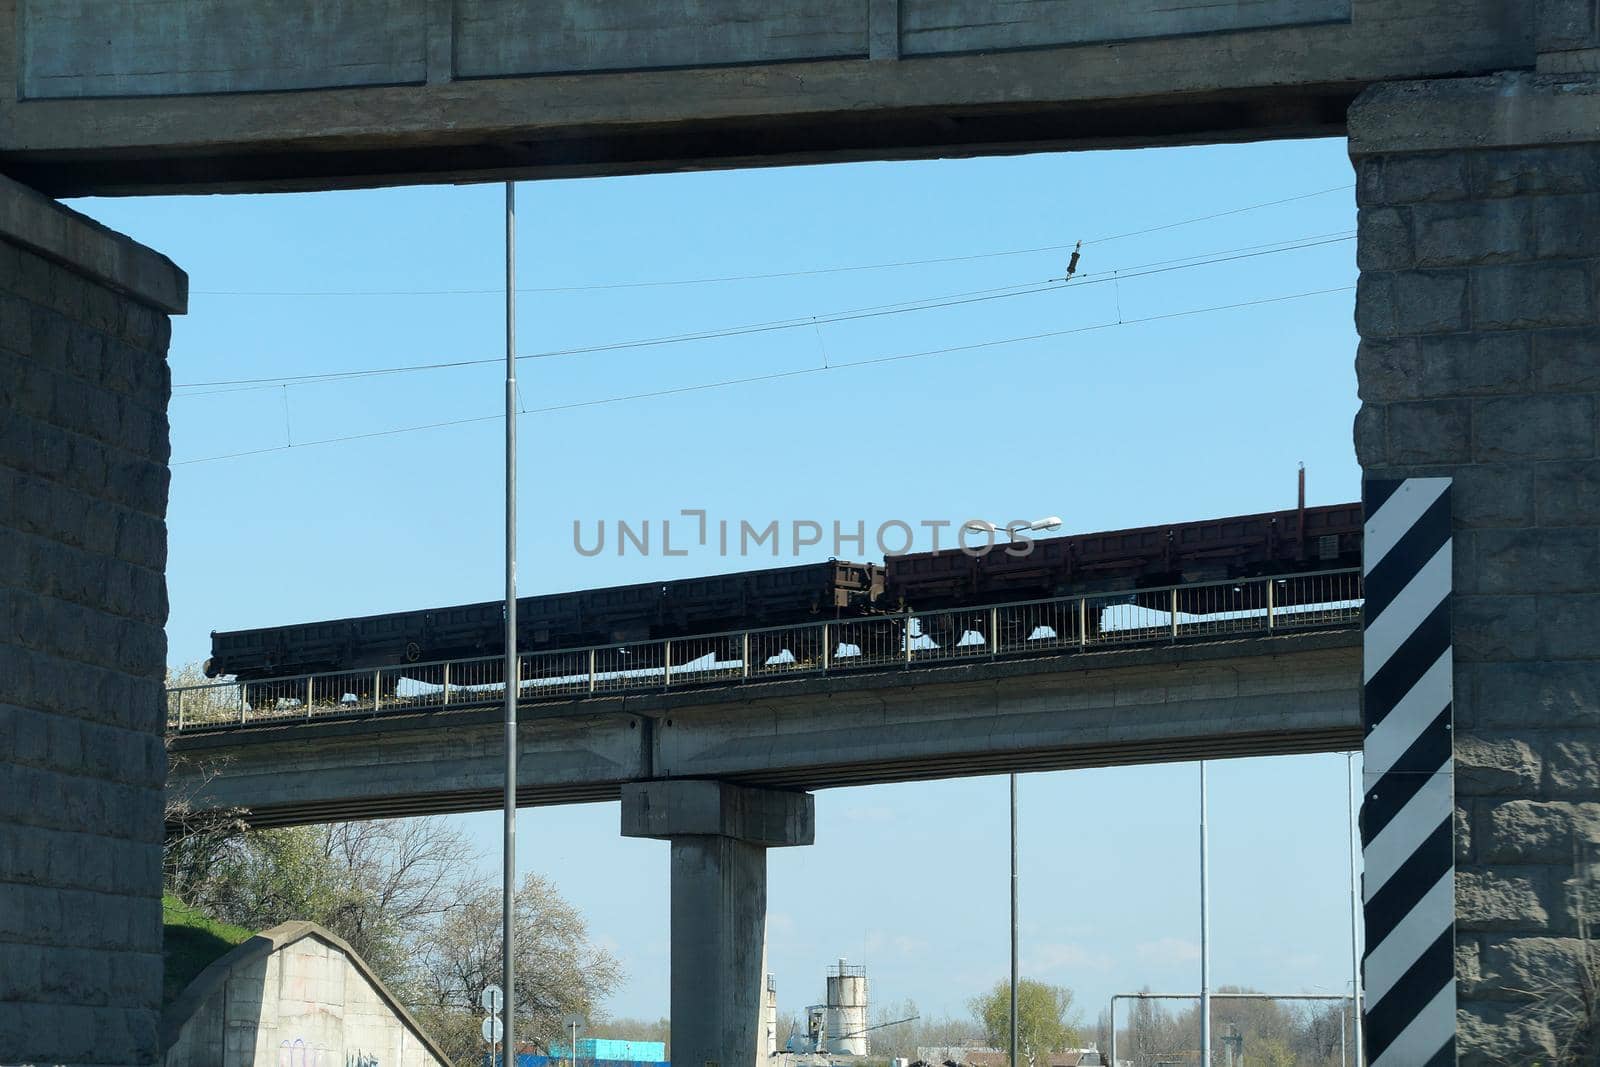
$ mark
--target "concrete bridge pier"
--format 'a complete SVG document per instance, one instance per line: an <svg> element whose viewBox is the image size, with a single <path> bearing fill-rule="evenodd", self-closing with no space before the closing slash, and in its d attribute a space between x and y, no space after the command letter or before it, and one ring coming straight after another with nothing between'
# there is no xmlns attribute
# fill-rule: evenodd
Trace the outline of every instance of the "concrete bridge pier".
<svg viewBox="0 0 1600 1067"><path fill-rule="evenodd" d="M814 803L811 794L739 786L712 780L663 780L624 785L622 797L622 835L671 841L671 1008L673 1062L701 1067L752 1067L763 1059L761 1014L764 964L767 848L811 844L814 839Z"/></svg>
<svg viewBox="0 0 1600 1067"><path fill-rule="evenodd" d="M172 317L186 308L187 277L165 257L0 176L0 1063L145 1065L157 1062L162 963L161 881L164 753L165 586L169 371L165 360Z"/></svg>
<svg viewBox="0 0 1600 1067"><path fill-rule="evenodd" d="M1359 201L1358 381L1363 404L1355 424L1356 452L1368 479L1453 478L1454 573L1455 967L1460 1065L1550 1061L1574 1035L1576 1018L1566 1013L1594 974L1591 929L1600 916L1600 362L1600 75L1558 71L1600 71L1600 30L1593 3L1549 4L1540 26L1540 72L1374 86L1355 102L1348 119Z"/></svg>

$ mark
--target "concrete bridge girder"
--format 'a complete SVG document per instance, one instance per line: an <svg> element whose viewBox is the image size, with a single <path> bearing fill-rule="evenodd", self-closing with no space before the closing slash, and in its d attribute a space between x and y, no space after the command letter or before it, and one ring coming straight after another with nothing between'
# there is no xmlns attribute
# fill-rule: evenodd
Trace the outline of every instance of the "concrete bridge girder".
<svg viewBox="0 0 1600 1067"><path fill-rule="evenodd" d="M519 794L528 805L617 798L627 782L670 779L719 779L769 787L806 789L1029 769L1341 749L1359 744L1359 635L1349 630L1189 645L785 681L627 697L602 697L523 708L520 725ZM192 805L250 808L258 825L497 808L500 803L503 734L497 711L485 709L290 723L179 736L172 788L188 791L216 765L227 769L191 794Z"/></svg>
<svg viewBox="0 0 1600 1067"><path fill-rule="evenodd" d="M16 28L13 48L0 50L0 167L51 195L228 189L303 189L520 176L530 178L1027 151L1064 147L1192 143L1337 134L1355 93L1373 81L1533 67L1536 6L1516 0L1271 0L1173 5L1145 0L1090 6L1059 0L1000 7L976 0L791 0L784 4L697 5L697 10L728 13L685 28L656 0L542 6L494 0L390 0L382 5L337 3L317 23L304 25L306 6L281 0L225 9L178 0L139 5L81 5L70 19L50 7L7 0L0 19Z"/></svg>

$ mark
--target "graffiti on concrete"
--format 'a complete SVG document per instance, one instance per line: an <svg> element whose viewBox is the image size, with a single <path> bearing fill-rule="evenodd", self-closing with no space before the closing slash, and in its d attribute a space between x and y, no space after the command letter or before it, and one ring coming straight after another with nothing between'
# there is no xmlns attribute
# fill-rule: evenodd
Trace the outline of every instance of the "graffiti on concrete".
<svg viewBox="0 0 1600 1067"><path fill-rule="evenodd" d="M303 1037L280 1042L278 1061L278 1067L336 1067L337 1059L329 1049L310 1046ZM344 1055L344 1067L381 1067L377 1054L357 1050Z"/></svg>
<svg viewBox="0 0 1600 1067"><path fill-rule="evenodd" d="M336 1062L330 1049L310 1046L302 1036L291 1040L284 1040L279 1044L278 1067L335 1067Z"/></svg>

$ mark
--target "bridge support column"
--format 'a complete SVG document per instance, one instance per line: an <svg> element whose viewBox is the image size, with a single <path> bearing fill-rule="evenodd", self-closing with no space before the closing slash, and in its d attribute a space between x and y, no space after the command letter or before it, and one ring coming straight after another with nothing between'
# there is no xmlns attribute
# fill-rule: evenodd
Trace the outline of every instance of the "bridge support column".
<svg viewBox="0 0 1600 1067"><path fill-rule="evenodd" d="M166 512L168 486L168 315L184 310L187 277L167 259L5 178L0 178L0 1063L137 1065L157 1063L162 964L161 879L165 726Z"/></svg>
<svg viewBox="0 0 1600 1067"><path fill-rule="evenodd" d="M814 839L814 803L810 794L748 788L715 781L675 780L626 785L622 796L622 833L626 836L664 839L671 842L671 1009L673 1062L698 1067L752 1067L763 1059L761 1020L766 914L766 849L811 844Z"/></svg>
<svg viewBox="0 0 1600 1067"><path fill-rule="evenodd" d="M1460 1064L1552 1061L1583 1015L1569 1015L1595 957L1585 935L1600 916L1600 403L1600 77L1503 74L1494 77L1375 86L1356 101L1348 118L1359 200L1358 378L1362 405L1354 427L1357 455L1368 480L1444 476L1453 479L1454 607L1455 928L1404 931L1421 949L1454 952ZM1569 58L1597 45L1592 4L1573 3L1587 15L1548 22L1584 38L1559 42ZM1369 1009L1377 998L1372 975L1396 970L1368 956ZM1397 795L1375 797L1368 782L1368 807L1398 804ZM1368 952L1378 939L1369 913ZM1401 1054L1373 1063L1410 1062ZM1406 845L1419 858L1424 841Z"/></svg>

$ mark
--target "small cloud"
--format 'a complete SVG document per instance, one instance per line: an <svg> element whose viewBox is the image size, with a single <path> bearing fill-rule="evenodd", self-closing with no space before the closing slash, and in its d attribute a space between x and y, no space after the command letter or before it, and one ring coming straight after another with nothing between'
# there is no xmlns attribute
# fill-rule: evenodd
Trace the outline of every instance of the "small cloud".
<svg viewBox="0 0 1600 1067"><path fill-rule="evenodd" d="M931 947L930 943L924 939L902 934L891 934L875 930L868 932L863 944L864 951L874 957L884 954L915 955L927 952Z"/></svg>
<svg viewBox="0 0 1600 1067"><path fill-rule="evenodd" d="M1136 945L1135 952L1138 958L1146 963L1172 965L1198 961L1200 957L1200 949L1196 943L1183 939L1170 937Z"/></svg>
<svg viewBox="0 0 1600 1067"><path fill-rule="evenodd" d="M1077 943L1046 943L1028 947L1024 961L1024 968L1031 971L1048 972L1063 970L1106 969L1110 963L1106 956L1092 952Z"/></svg>
<svg viewBox="0 0 1600 1067"><path fill-rule="evenodd" d="M895 810L886 806L858 806L847 807L843 813L846 821L854 823L864 823L881 824L897 821L898 815Z"/></svg>

